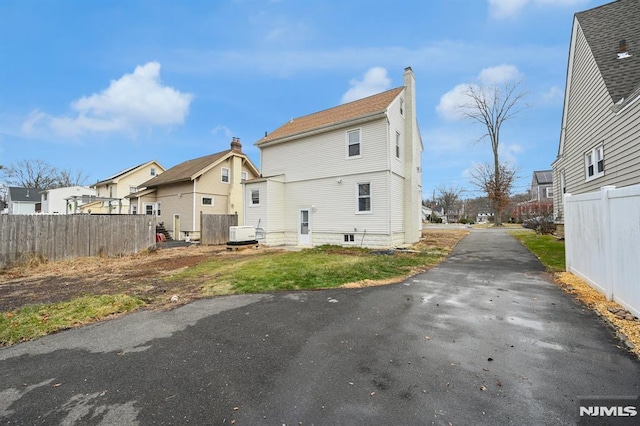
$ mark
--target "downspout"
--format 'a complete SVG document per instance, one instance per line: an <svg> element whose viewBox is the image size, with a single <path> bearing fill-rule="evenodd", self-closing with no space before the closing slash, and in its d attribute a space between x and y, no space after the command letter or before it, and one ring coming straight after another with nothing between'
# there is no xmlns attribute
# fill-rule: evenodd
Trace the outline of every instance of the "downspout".
<svg viewBox="0 0 640 426"><path fill-rule="evenodd" d="M192 219L192 227L195 232L195 228L196 208L197 188L197 181L198 177L197 176L194 180L193 194L193 198Z"/></svg>
<svg viewBox="0 0 640 426"><path fill-rule="evenodd" d="M391 242L393 241L392 228L392 210L391 206L392 202L392 180L391 159L391 155L392 155L390 146L391 138L391 130L389 118L387 115L386 126L387 124L387 142L386 146L387 154L386 152L387 162L387 174L386 178L387 182L387 201L386 205L387 209L387 233ZM363 239L364 241L364 234Z"/></svg>

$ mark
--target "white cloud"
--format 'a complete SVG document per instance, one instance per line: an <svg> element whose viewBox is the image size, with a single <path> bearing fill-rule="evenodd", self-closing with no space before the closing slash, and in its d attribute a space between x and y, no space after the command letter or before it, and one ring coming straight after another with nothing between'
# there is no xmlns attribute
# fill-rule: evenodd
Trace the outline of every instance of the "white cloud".
<svg viewBox="0 0 640 426"><path fill-rule="evenodd" d="M554 7L563 7L576 6L588 3L588 0L488 0L490 16L497 19L503 19L514 18L520 15L523 10L530 4L534 5L539 8Z"/></svg>
<svg viewBox="0 0 640 426"><path fill-rule="evenodd" d="M499 151L500 161L508 164L514 167L518 164L517 155L525 151L522 146L518 144L514 143L515 144L510 144L502 143L499 147Z"/></svg>
<svg viewBox="0 0 640 426"><path fill-rule="evenodd" d="M521 80L522 76L518 68L512 65L503 64L495 67L486 68L481 71L478 78L483 85L493 85L505 83L505 82Z"/></svg>
<svg viewBox="0 0 640 426"><path fill-rule="evenodd" d="M489 0L489 10L492 17L500 19L513 17L518 15L523 8L529 3L529 0Z"/></svg>
<svg viewBox="0 0 640 426"><path fill-rule="evenodd" d="M363 79L361 80L352 79L349 83L351 87L342 97L341 102L346 103L367 97L384 91L390 88L391 82L390 78L387 75L387 69L380 67L373 67L366 72Z"/></svg>
<svg viewBox="0 0 640 426"><path fill-rule="evenodd" d="M467 93L470 87L470 84L460 84L442 96L439 103L436 107L436 110L439 116L449 121L456 121L465 118L460 109L460 106L468 102L468 97Z"/></svg>
<svg viewBox="0 0 640 426"><path fill-rule="evenodd" d="M211 131L214 136L220 133L224 135L225 137L229 139L233 137L235 135L234 134L230 128L226 126L222 125L217 125L216 127L211 130L213 131Z"/></svg>
<svg viewBox="0 0 640 426"><path fill-rule="evenodd" d="M552 101L559 98L563 97L562 89L557 86L552 86L548 91L542 94L543 99L546 101Z"/></svg>
<svg viewBox="0 0 640 426"><path fill-rule="evenodd" d="M436 111L440 117L448 121L456 121L465 117L460 107L469 103L469 98L467 94L470 89L481 90L479 86L475 83L464 83L456 86L445 94L441 96L439 104L436 107ZM516 66L504 64L494 67L482 69L477 78L480 84L486 86L494 86L511 81L521 80L523 76Z"/></svg>
<svg viewBox="0 0 640 426"><path fill-rule="evenodd" d="M56 133L63 136L78 136L84 133L133 132L140 127L176 125L184 123L193 95L186 93L182 93L173 88L163 85L160 79L160 63L150 62L141 66L137 66L132 74L126 74L119 79L111 82L108 88L98 93L74 101L70 106L76 111L76 115L69 117L54 117L38 111L32 112L22 126L25 133L32 133L37 130L37 124L44 124Z"/></svg>

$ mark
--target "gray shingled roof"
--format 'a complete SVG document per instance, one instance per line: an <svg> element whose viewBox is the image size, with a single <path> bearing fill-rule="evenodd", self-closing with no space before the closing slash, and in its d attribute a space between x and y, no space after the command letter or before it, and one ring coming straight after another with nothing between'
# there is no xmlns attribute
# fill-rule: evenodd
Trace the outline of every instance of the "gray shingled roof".
<svg viewBox="0 0 640 426"><path fill-rule="evenodd" d="M36 203L41 201L41 196L39 190L33 188L15 187L9 187L10 197L13 202L36 202Z"/></svg>
<svg viewBox="0 0 640 426"><path fill-rule="evenodd" d="M617 103L622 99L626 99L640 88L640 0L618 0L599 7L577 13L575 16L586 38L613 102ZM631 56L624 59L618 59L618 49L621 40L625 40L628 52Z"/></svg>
<svg viewBox="0 0 640 426"><path fill-rule="evenodd" d="M538 184L539 185L549 184L553 183L553 177L552 170L545 170L543 171L534 171L534 178Z"/></svg>

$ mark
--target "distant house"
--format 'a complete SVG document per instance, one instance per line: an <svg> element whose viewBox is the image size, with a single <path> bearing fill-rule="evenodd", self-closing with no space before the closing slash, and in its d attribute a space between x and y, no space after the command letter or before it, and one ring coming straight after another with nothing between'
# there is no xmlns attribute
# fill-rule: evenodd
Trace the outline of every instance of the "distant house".
<svg viewBox="0 0 640 426"><path fill-rule="evenodd" d="M245 223L264 229L265 244L313 246L325 244L360 245L371 247L389 247L412 243L420 239L422 226L421 157L423 148L416 118L415 99L415 78L411 68L405 68L404 85L372 96L291 120L260 140L256 144L261 150L261 177L245 183Z"/></svg>
<svg viewBox="0 0 640 426"><path fill-rule="evenodd" d="M531 184L529 192L530 196L529 200L517 204L514 210L514 214L517 221L520 222L526 219L540 216L549 217L553 214L553 174L552 170L533 171Z"/></svg>
<svg viewBox="0 0 640 426"><path fill-rule="evenodd" d="M108 178L98 182L90 187L95 190L96 201L89 201L79 207L83 213L104 214L121 214L136 213L135 208L130 209L129 200L127 196L138 191L138 189L142 183L164 172L165 169L156 161L151 161L123 170Z"/></svg>
<svg viewBox="0 0 640 426"><path fill-rule="evenodd" d="M579 194L595 191L606 185L625 186L640 184L640 2L636 0L619 0L575 14L571 38L561 131L557 159L553 162L554 190L554 216L561 224L564 220L563 193Z"/></svg>
<svg viewBox="0 0 640 426"><path fill-rule="evenodd" d="M493 222L493 213L489 212L479 212L476 216L476 223L480 224L483 223L488 223Z"/></svg>
<svg viewBox="0 0 640 426"><path fill-rule="evenodd" d="M242 151L242 144L238 138L233 138L230 149L220 152L180 163L161 174L140 184L140 190L127 196L130 201L132 214L155 214L175 240L181 240L187 237L198 239L200 231L200 214L238 214L238 223L243 224L243 182L260 176L258 169Z"/></svg>
<svg viewBox="0 0 640 426"><path fill-rule="evenodd" d="M7 196L8 214L30 214L39 213L41 209L41 204L39 191L33 188L13 187L9 187Z"/></svg>
<svg viewBox="0 0 640 426"><path fill-rule="evenodd" d="M80 186L73 186L71 187L65 187L40 191L41 203L41 213L50 214L65 214L78 213L82 205L87 202L94 199L96 194L95 190L88 187Z"/></svg>

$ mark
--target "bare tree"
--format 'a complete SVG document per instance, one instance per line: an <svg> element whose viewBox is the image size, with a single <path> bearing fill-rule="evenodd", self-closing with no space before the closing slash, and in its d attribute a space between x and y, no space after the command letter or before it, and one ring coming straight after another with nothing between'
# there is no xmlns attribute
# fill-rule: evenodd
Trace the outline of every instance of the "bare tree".
<svg viewBox="0 0 640 426"><path fill-rule="evenodd" d="M528 106L522 102L527 95L521 88L521 82L514 83L506 83L502 86L494 86L488 87L473 85L469 85L465 94L469 102L459 106L458 110L464 117L480 124L486 128L486 132L479 138L479 142L487 137L490 141L494 160L491 169L493 173L492 184L482 186L495 192L493 193L486 192L492 202L496 226L502 226L501 216L503 211L508 205L509 194L510 186L506 187L504 183L512 181L513 175L502 178L501 174L504 169L508 171L509 167L501 163L499 157L500 132L503 124L511 119Z"/></svg>
<svg viewBox="0 0 640 426"><path fill-rule="evenodd" d="M58 172L57 187L81 186L85 184L89 176L82 171L78 170L74 172L68 169L63 169Z"/></svg>
<svg viewBox="0 0 640 426"><path fill-rule="evenodd" d="M508 208L510 201L509 195L516 177L516 170L505 163L498 164L498 171L496 172L491 164L477 164L471 173L472 179L472 183L486 193L489 200L494 211L494 222L495 226L502 226L502 213Z"/></svg>
<svg viewBox="0 0 640 426"><path fill-rule="evenodd" d="M450 210L454 208L456 202L459 198L461 193L462 193L462 189L452 186L447 187L443 186L439 186L437 189L440 197L440 202L444 209L445 215L449 216L451 212Z"/></svg>
<svg viewBox="0 0 640 426"><path fill-rule="evenodd" d="M88 178L80 171L74 173L68 170L59 170L54 166L43 160L35 159L37 160L21 160L13 164L0 167L7 186L17 186L42 190L50 189L67 186L80 185Z"/></svg>

